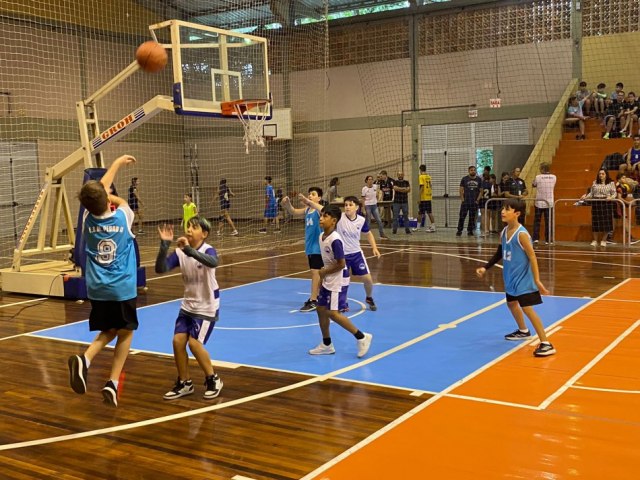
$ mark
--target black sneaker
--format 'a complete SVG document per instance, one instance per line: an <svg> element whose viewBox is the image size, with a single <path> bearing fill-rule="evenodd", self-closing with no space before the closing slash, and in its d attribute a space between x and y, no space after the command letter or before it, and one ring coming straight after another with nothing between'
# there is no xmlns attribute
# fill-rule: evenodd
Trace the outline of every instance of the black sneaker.
<svg viewBox="0 0 640 480"><path fill-rule="evenodd" d="M258 230L258 233L262 234L266 234L267 232L266 228L262 228Z"/></svg>
<svg viewBox="0 0 640 480"><path fill-rule="evenodd" d="M549 356L555 354L556 352L555 348L549 343L540 343L536 348L534 352L534 356L539 357Z"/></svg>
<svg viewBox="0 0 640 480"><path fill-rule="evenodd" d="M301 312L310 312L315 310L317 306L317 301L312 300L308 299L300 309Z"/></svg>
<svg viewBox="0 0 640 480"><path fill-rule="evenodd" d="M116 407L118 403L117 400L117 389L113 382L110 380L106 382L106 383L102 390L103 402L111 406Z"/></svg>
<svg viewBox="0 0 640 480"><path fill-rule="evenodd" d="M461 231L457 231L456 234L456 236L462 236L462 232Z"/></svg>
<svg viewBox="0 0 640 480"><path fill-rule="evenodd" d="M172 400L177 399L181 397L189 395L194 393L194 389L192 380L181 381L178 377L174 386L171 390L164 394L163 398L166 400Z"/></svg>
<svg viewBox="0 0 640 480"><path fill-rule="evenodd" d="M505 340L519 340L526 339L532 336L530 331L524 332L523 332L518 329L513 332L504 336Z"/></svg>
<svg viewBox="0 0 640 480"><path fill-rule="evenodd" d="M372 297L367 297L365 301L371 311L376 311L377 309L377 307Z"/></svg>
<svg viewBox="0 0 640 480"><path fill-rule="evenodd" d="M472 231L468 231L467 234L469 236L474 236L474 232Z"/></svg>
<svg viewBox="0 0 640 480"><path fill-rule="evenodd" d="M86 393L87 387L87 376L88 370L84 356L73 355L69 357L68 362L70 377L70 385L74 392L81 394Z"/></svg>
<svg viewBox="0 0 640 480"><path fill-rule="evenodd" d="M202 399L208 400L216 398L220 393L223 386L223 382L216 373L214 375L206 377L204 382L205 388L205 392Z"/></svg>

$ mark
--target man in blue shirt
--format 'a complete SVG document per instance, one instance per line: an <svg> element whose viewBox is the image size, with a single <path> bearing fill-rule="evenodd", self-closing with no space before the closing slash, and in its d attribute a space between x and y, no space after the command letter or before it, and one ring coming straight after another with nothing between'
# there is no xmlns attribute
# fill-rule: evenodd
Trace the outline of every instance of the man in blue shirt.
<svg viewBox="0 0 640 480"><path fill-rule="evenodd" d="M118 381L129 351L134 331L138 328L136 305L137 294L136 283L137 268L132 228L134 213L125 200L107 193L119 168L135 162L135 157L124 155L115 160L99 182L94 180L86 182L79 194L80 203L86 209L83 222L83 232L87 260L85 274L88 297L92 306L89 321L90 331L100 331L81 357L75 354L68 359L71 387L76 393L85 394L87 387L87 371L94 357L115 338L117 337L110 377L102 390L104 402L117 407ZM114 211L109 208L112 204L118 208Z"/></svg>

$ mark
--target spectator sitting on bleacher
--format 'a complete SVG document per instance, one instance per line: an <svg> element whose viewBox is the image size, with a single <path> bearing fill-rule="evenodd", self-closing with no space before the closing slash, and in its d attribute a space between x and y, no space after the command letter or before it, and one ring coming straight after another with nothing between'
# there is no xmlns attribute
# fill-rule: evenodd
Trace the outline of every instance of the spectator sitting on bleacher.
<svg viewBox="0 0 640 480"><path fill-rule="evenodd" d="M578 125L580 134L576 135L576 140L585 140L585 121L588 117L583 114L583 108L584 100L578 100L577 96L572 96L569 100L567 111L567 115L564 121L565 125L570 125L572 126L576 124Z"/></svg>
<svg viewBox="0 0 640 480"><path fill-rule="evenodd" d="M622 82L618 82L616 85L615 89L610 95L609 100L612 101L616 101L620 92L625 93L623 92L624 86Z"/></svg>
<svg viewBox="0 0 640 480"><path fill-rule="evenodd" d="M625 161L624 168L621 165L620 169L621 173L625 173L629 176L635 177L637 178L640 171L640 134L636 134L633 138L634 143L632 147L628 150L624 156Z"/></svg>
<svg viewBox="0 0 640 480"><path fill-rule="evenodd" d="M591 96L595 112L598 118L603 118L605 111L605 100L607 97L605 90L606 86L603 82L597 85L597 90L593 91Z"/></svg>
<svg viewBox="0 0 640 480"><path fill-rule="evenodd" d="M582 112L587 117L589 114L592 102L591 100L592 96L592 92L587 89L587 82L583 81L579 83L579 87L575 94L576 97L583 109Z"/></svg>
<svg viewBox="0 0 640 480"><path fill-rule="evenodd" d="M635 96L634 92L629 92L626 100L624 104L624 110L621 117L621 124L624 124L620 131L622 137L631 136L633 135L633 131L634 119L637 124L638 118L637 112L638 110L638 103Z"/></svg>
<svg viewBox="0 0 640 480"><path fill-rule="evenodd" d="M632 193L637 188L638 182L627 176L623 173L618 173L616 185L617 198L625 202L628 206L634 199ZM623 234L625 238L628 232L627 220L623 214L623 209L620 203L615 204L614 219L621 221L623 229ZM631 243L637 243L637 241L634 237L630 237Z"/></svg>
<svg viewBox="0 0 640 480"><path fill-rule="evenodd" d="M625 95L623 91L617 92L617 98L609 104L604 120L606 130L603 138L606 139L618 137L621 124L621 118L625 109L624 100Z"/></svg>

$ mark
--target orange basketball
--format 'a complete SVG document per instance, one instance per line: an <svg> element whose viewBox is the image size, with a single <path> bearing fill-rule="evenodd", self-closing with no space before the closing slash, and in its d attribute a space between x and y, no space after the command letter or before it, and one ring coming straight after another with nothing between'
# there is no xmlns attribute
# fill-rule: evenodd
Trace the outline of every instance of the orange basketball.
<svg viewBox="0 0 640 480"><path fill-rule="evenodd" d="M168 57L166 50L158 43L150 40L145 42L139 46L136 52L136 60L144 71L149 72L157 72L163 69L167 65Z"/></svg>

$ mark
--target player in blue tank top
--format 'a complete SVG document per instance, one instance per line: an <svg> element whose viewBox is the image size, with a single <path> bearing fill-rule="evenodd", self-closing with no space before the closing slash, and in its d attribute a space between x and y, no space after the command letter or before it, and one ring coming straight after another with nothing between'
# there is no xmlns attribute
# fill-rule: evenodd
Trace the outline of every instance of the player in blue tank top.
<svg viewBox="0 0 640 480"><path fill-rule="evenodd" d="M298 216L305 215L305 253L307 256L312 278L310 296L299 310L302 312L307 312L315 310L317 306L317 299L320 286L320 270L323 266L323 263L320 249L319 238L322 231L320 224L320 212L315 209L310 207L304 208L294 208L289 198L285 196L282 200L281 204L291 215ZM309 187L307 196L315 202L321 202L323 192L321 188L317 187ZM301 200L306 198L301 195Z"/></svg>
<svg viewBox="0 0 640 480"><path fill-rule="evenodd" d="M505 335L505 340L518 340L530 338L531 334L524 321L524 314L530 320L539 338L540 342L533 354L540 357L552 355L557 352L548 340L542 322L532 306L542 303L541 294L550 294L540 280L537 261L529 233L519 222L519 217L525 213L525 203L518 199L510 198L504 202L501 214L503 222L507 224L501 234L501 243L492 259L484 266L476 270L478 277L482 278L488 269L495 265L501 258L503 262L503 273L507 304L519 328L510 334Z"/></svg>
<svg viewBox="0 0 640 480"><path fill-rule="evenodd" d="M136 307L136 285L137 269L133 234L131 229L135 215L125 200L107 193L120 167L135 162L135 157L124 155L116 160L107 171L100 181L90 180L81 189L79 199L86 211L83 224L83 235L86 246L86 265L85 274L88 297L92 306L89 322L90 330L99 332L82 356L76 355L69 357L70 385L76 393L82 394L86 393L88 368L94 357L109 343L117 337L110 377L102 390L104 402L117 407L118 382L131 345L133 332L138 326ZM111 204L118 206L115 211L111 211Z"/></svg>

